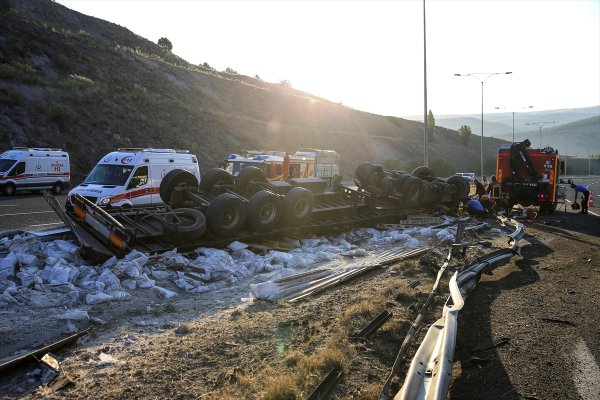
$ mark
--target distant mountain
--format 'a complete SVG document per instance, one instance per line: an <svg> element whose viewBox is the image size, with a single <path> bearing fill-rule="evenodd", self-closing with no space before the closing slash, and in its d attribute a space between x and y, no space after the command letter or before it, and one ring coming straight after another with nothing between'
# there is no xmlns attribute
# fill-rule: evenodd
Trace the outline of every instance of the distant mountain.
<svg viewBox="0 0 600 400"><path fill-rule="evenodd" d="M551 146L563 154L567 151L571 155L586 157L590 154L600 154L600 106L582 108L540 111L531 111L515 112L514 121L515 141L520 141L529 138L535 148L540 146L540 129L536 123L549 122L555 122L542 125L542 147ZM503 112L484 114L484 136L497 138L507 141L512 141L513 123L513 113ZM481 135L481 122L480 115L438 116L434 114L436 125L451 129L457 130L463 125L468 125L474 135Z"/></svg>

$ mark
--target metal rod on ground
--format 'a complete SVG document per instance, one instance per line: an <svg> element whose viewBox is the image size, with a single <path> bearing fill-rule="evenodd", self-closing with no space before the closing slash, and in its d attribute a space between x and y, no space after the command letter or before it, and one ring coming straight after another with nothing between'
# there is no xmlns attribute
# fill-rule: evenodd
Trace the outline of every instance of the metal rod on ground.
<svg viewBox="0 0 600 400"><path fill-rule="evenodd" d="M358 333L354 336L351 337L351 339L364 340L373 333L380 327L388 320L393 316L393 313L386 310L384 310L368 324Z"/></svg>
<svg viewBox="0 0 600 400"><path fill-rule="evenodd" d="M333 286L346 281L375 268L408 258L422 254L430 250L430 248L424 248L420 249L413 249L408 251L392 253L392 251L388 251L384 253L385 257L380 257L376 258L377 264L364 266L329 277L326 277L316 281L299 292L295 292L294 295L287 293L286 296L280 297L286 299L290 302L294 302L327 289Z"/></svg>
<svg viewBox="0 0 600 400"><path fill-rule="evenodd" d="M12 367L16 366L31 359L35 359L51 351L53 351L65 346L75 341L80 337L88 333L89 333L89 329L86 329L53 343L49 345L22 355L18 356L0 364L0 372Z"/></svg>
<svg viewBox="0 0 600 400"><path fill-rule="evenodd" d="M325 378L323 380L307 398L307 400L323 400L328 398L335 387L343 375L343 372L339 371L335 368L332 368Z"/></svg>
<svg viewBox="0 0 600 400"><path fill-rule="evenodd" d="M411 326L408 333L403 342L389 374L380 393L379 398L380 400L384 400L388 399L391 382L394 376L395 376L408 347L413 340L423 321L425 312L431 301L435 295L441 278L448 266L451 256L451 252L450 250L446 259L446 260L438 272L436 280L431 291L422 306L415 320Z"/></svg>

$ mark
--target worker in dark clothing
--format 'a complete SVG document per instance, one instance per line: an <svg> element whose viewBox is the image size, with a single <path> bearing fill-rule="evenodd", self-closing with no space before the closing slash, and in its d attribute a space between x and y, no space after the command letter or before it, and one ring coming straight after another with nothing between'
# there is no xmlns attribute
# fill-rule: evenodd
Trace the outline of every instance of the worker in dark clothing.
<svg viewBox="0 0 600 400"><path fill-rule="evenodd" d="M476 194L478 199L481 199L481 196L485 194L485 189L482 183L480 182L476 179L474 179L475 187L476 191L475 194Z"/></svg>
<svg viewBox="0 0 600 400"><path fill-rule="evenodd" d="M581 208L580 214L588 214L588 204L590 192L585 186L579 184L571 183L571 187L575 189L575 203L577 200L577 195L579 191L582 195Z"/></svg>

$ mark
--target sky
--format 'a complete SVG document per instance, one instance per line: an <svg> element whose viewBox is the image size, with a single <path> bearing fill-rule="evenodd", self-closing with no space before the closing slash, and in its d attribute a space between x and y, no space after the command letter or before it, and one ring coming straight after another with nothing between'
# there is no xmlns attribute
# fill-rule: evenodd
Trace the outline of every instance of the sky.
<svg viewBox="0 0 600 400"><path fill-rule="evenodd" d="M116 23L154 42L165 36L172 42L174 53L194 64L206 63L221 72L230 67L239 73L275 83L288 79L292 87L356 109L383 115L402 116L424 116L424 79L423 0L352 1L282 0L257 1L159 0L57 0L63 5L79 12ZM482 106L482 78L484 112L520 112L532 104L535 111L585 107L600 105L600 0L466 0L426 0L427 107L436 115L479 114ZM457 77L456 74L487 74Z"/></svg>

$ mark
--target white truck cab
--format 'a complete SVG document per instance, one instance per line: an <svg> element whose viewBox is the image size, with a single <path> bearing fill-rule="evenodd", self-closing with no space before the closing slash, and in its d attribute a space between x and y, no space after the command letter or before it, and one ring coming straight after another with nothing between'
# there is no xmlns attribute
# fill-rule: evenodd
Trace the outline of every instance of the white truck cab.
<svg viewBox="0 0 600 400"><path fill-rule="evenodd" d="M70 163L68 153L60 149L50 148L34 148L16 147L11 150L6 151L0 155L0 188L4 194L11 195L19 191L25 190L30 191L51 189L54 194L60 194L62 190L70 187Z"/></svg>
<svg viewBox="0 0 600 400"><path fill-rule="evenodd" d="M186 150L142 148L119 148L117 152L112 152L103 157L86 177L83 182L69 192L67 203L71 203L71 197L77 193L95 204L105 207L109 206L120 207L135 207L151 205L158 205L163 203L160 197L160 185L163 178L167 173L175 169L183 169L191 172L200 182L200 173L197 158Z"/></svg>

